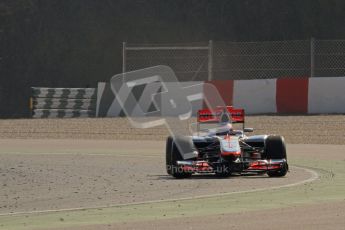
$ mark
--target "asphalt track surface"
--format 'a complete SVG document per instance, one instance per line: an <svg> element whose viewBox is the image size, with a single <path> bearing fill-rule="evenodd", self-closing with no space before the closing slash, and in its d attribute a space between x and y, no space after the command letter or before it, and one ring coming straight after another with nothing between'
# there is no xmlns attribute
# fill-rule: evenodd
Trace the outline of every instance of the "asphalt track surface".
<svg viewBox="0 0 345 230"><path fill-rule="evenodd" d="M0 155L0 176L1 180L0 203L0 229L175 229L166 226L173 226L183 228L187 226L208 229L216 224L220 229L228 229L230 223L222 221L205 222L205 217L216 219L235 214L241 219L248 213L255 216L263 215L259 210L279 210L285 215L273 219L278 223L288 216L294 217L297 213L314 216L312 211L306 214L305 210L314 210L311 206L316 205L319 213L324 208L325 214L332 223L326 225L331 229L338 229L345 225L344 219L345 179L344 173L345 159L345 146L315 145L288 145L289 157L292 166L289 174L283 178L270 178L266 176L246 177L232 177L228 179L215 178L214 176L197 176L183 180L175 180L165 174L164 163L164 141L112 141L70 140L25 140L1 139L0 143L2 147ZM324 228L307 218L299 222L307 229ZM250 223L254 224L259 220L252 219ZM241 226L238 222L233 228ZM258 229L270 229L266 226ZM271 213L274 217L277 212Z"/></svg>
<svg viewBox="0 0 345 230"><path fill-rule="evenodd" d="M4 179L2 190L3 198L0 204L0 215L23 213L33 213L57 210L64 210L125 205L150 201L176 200L193 197L203 197L213 195L242 193L243 191L260 190L275 187L281 187L297 184L315 177L310 171L300 167L292 167L288 176L283 178L270 178L266 175L254 176L235 176L229 179L217 178L213 175L195 175L192 179L180 180L175 179L165 173L165 164L164 153L160 151L164 148L164 142L146 142L140 144L140 148L136 147L136 142L130 141L118 141L113 143L114 147L121 145L128 150L132 149L132 153L122 152L111 154L83 153L72 153L52 152L28 154L22 153L2 154L0 160L1 169L0 173ZM101 149L104 142L93 141L92 145ZM152 150L138 154L141 148ZM67 141L63 141L65 146L72 145ZM78 142L83 146L83 141Z"/></svg>

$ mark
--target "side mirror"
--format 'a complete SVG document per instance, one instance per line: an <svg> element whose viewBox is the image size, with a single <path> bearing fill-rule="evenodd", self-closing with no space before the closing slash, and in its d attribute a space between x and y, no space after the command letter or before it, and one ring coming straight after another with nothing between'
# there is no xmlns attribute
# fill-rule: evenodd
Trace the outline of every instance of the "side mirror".
<svg viewBox="0 0 345 230"><path fill-rule="evenodd" d="M247 132L253 132L255 130L252 128L244 128L244 130L242 131Z"/></svg>

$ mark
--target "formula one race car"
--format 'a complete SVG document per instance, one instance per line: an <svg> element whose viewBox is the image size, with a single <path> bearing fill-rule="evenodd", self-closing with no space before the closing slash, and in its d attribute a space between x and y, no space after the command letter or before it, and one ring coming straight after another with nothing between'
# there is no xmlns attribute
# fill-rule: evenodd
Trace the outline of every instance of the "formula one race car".
<svg viewBox="0 0 345 230"><path fill-rule="evenodd" d="M263 174L267 173L269 177L282 177L286 175L288 171L288 167L285 143L283 136L271 135L262 135L246 136L244 132L253 132L253 128L245 128L244 109L236 109L231 106L213 108L211 109L198 110L197 121L197 134L190 136L180 136L168 137L166 143L166 165L167 173L176 178L187 178L196 173L214 174L221 177L227 177L232 175L257 174ZM201 129L201 125L207 125L215 126L207 129ZM237 123L242 123L241 129L233 129Z"/></svg>

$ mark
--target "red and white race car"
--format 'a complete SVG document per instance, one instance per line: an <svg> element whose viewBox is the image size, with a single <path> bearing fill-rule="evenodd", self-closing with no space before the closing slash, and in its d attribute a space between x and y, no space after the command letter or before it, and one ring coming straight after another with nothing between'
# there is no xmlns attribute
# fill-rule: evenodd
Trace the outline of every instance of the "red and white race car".
<svg viewBox="0 0 345 230"><path fill-rule="evenodd" d="M284 139L282 136L272 135L260 135L248 136L244 134L247 132L253 132L253 128L245 128L245 114L243 109L236 109L231 106L213 108L198 111L197 120L197 135L187 136L171 136L167 138L166 145L166 165L167 173L176 178L186 178L196 173L212 173L218 176L227 177L233 174L262 174L266 173L271 177L282 177L286 175L288 171L288 166L286 150ZM239 129L233 128L239 123L243 126ZM201 130L201 126L213 126Z"/></svg>

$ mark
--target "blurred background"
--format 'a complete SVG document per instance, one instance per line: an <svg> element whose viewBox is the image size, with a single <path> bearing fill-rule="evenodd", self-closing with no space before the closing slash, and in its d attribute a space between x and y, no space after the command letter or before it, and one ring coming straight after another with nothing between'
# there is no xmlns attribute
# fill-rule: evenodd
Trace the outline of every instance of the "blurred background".
<svg viewBox="0 0 345 230"><path fill-rule="evenodd" d="M29 117L30 113L28 104L32 86L45 87L66 87L95 88L100 81L108 82L111 76L123 71L123 41L127 47L149 47L162 45L172 47L208 47L204 50L170 50L164 52L155 50L147 51L128 50L125 65L127 71L159 64L167 64L175 70L179 79L183 81L198 80L209 80L210 54L212 58L212 79L238 79L271 78L290 76L299 77L345 76L345 1L337 0L163 0L0 0L0 118Z"/></svg>

